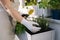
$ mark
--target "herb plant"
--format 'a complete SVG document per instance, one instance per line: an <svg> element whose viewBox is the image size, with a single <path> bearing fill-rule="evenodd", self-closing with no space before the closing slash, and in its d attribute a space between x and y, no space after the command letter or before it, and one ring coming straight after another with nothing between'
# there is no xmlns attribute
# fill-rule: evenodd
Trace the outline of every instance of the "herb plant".
<svg viewBox="0 0 60 40"><path fill-rule="evenodd" d="M36 22L40 25L38 26L42 28L40 29L44 31L48 29L49 23L46 19L42 16L43 17L33 18L33 22L34 21Z"/></svg>
<svg viewBox="0 0 60 40"><path fill-rule="evenodd" d="M25 30L25 26L18 22L16 22L15 34L16 33L18 35L24 32Z"/></svg>
<svg viewBox="0 0 60 40"><path fill-rule="evenodd" d="M40 0L42 1L38 2L39 8L47 8L49 5L49 1L51 0Z"/></svg>
<svg viewBox="0 0 60 40"><path fill-rule="evenodd" d="M25 0L25 6L36 5L37 4L37 0Z"/></svg>
<svg viewBox="0 0 60 40"><path fill-rule="evenodd" d="M54 9L60 9L60 0L50 0L50 2L49 3L51 8Z"/></svg>

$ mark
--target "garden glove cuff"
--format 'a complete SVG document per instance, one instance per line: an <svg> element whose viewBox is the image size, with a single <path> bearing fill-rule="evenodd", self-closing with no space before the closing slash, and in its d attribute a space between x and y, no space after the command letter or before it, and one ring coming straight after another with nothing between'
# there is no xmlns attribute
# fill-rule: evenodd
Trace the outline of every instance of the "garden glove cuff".
<svg viewBox="0 0 60 40"><path fill-rule="evenodd" d="M40 27L36 27L32 25L34 24L38 24L37 23L29 21L27 21L27 20L23 18L24 19L20 22L27 27L25 28L27 28L32 32L34 33L40 30L41 28Z"/></svg>

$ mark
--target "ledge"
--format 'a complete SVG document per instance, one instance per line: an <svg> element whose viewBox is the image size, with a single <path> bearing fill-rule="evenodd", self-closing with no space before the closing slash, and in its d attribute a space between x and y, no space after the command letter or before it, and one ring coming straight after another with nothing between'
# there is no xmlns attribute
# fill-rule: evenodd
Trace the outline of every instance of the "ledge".
<svg viewBox="0 0 60 40"><path fill-rule="evenodd" d="M45 18L51 23L53 23L60 24L60 20L53 19L49 18Z"/></svg>

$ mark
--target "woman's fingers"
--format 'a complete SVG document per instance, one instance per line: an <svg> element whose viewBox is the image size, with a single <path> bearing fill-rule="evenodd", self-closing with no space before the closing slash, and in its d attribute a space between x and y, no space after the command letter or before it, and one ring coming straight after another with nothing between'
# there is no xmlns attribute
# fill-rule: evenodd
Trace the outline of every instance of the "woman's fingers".
<svg viewBox="0 0 60 40"><path fill-rule="evenodd" d="M33 26L32 29L33 34L34 33L39 31L40 30L42 29L39 27L37 27Z"/></svg>

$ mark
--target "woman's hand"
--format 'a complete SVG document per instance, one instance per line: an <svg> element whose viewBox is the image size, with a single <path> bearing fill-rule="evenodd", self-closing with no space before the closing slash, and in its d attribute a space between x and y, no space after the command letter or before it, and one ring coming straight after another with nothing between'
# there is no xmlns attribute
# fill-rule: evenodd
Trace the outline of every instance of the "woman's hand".
<svg viewBox="0 0 60 40"><path fill-rule="evenodd" d="M27 27L30 31L34 33L40 30L42 28L34 26L32 25L34 24L39 25L37 23L32 21L33 22L29 21L26 21L28 20L24 19L20 22Z"/></svg>

